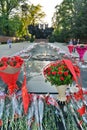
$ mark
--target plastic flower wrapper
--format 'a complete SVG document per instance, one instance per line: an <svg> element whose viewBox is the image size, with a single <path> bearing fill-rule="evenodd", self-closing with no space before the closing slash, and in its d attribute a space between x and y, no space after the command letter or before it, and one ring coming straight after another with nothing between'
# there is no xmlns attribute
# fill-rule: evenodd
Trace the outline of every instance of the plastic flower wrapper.
<svg viewBox="0 0 87 130"><path fill-rule="evenodd" d="M69 130L80 130L78 129L84 130L82 128L84 127L80 126L79 122L80 124L80 122L75 112L74 113L74 109L73 109L71 104L66 104L64 107L64 112L66 119L65 117L66 129Z"/></svg>
<svg viewBox="0 0 87 130"><path fill-rule="evenodd" d="M28 92L26 86L26 78L25 69L24 60L19 56L15 56L11 57L2 57L0 60L0 76L1 78L7 86L8 92L8 94L13 96L13 94L19 90L19 85L22 89L22 96L24 109L25 113L27 113L27 109L30 102L29 101ZM23 71L24 70L24 77L23 75ZM22 71L21 72L22 67L23 69ZM26 105L26 101L27 99L27 103ZM22 79L23 82L21 82ZM24 68L23 66L24 64ZM21 77L21 80L20 79ZM23 79L24 78L24 81Z"/></svg>
<svg viewBox="0 0 87 130"><path fill-rule="evenodd" d="M9 99L6 98L6 100L9 100L5 102L7 102L5 106L5 108L3 120L3 130L5 129L6 130L11 130L9 129L16 130L25 130L23 129L27 130L26 127L27 129L26 117L23 115L22 114L19 118L19 116L16 111L16 116L15 114L14 116L15 113L16 108L15 110L15 107L13 111L13 107L12 104L13 106L12 101L12 97L7 98ZM16 95L19 96L21 95ZM17 99L19 98L18 96ZM21 110L20 111L21 113Z"/></svg>
<svg viewBox="0 0 87 130"><path fill-rule="evenodd" d="M31 126L33 121L34 111L34 107L32 103L31 104L29 108L27 117L28 123L28 130L31 130Z"/></svg>
<svg viewBox="0 0 87 130"><path fill-rule="evenodd" d="M29 107L27 119L28 121L28 130L32 129L31 128L31 126L34 120L33 121L34 117L37 124L38 130L39 128L39 117L38 113L39 115L38 110L38 106L37 95L33 94L32 95L32 102L30 107Z"/></svg>
<svg viewBox="0 0 87 130"><path fill-rule="evenodd" d="M2 126L2 118L4 109L5 99L5 93L4 92L0 92L0 126Z"/></svg>
<svg viewBox="0 0 87 130"><path fill-rule="evenodd" d="M44 107L44 103L43 99L44 101L44 96L43 95L39 95L38 98L38 105L39 117L40 130L43 130L42 123L43 117Z"/></svg>
<svg viewBox="0 0 87 130"><path fill-rule="evenodd" d="M19 117L21 117L21 111L19 107L20 107L20 106L17 100L16 95L17 94L12 94L14 95L7 95L7 97L5 99L5 104L3 116L3 128L6 129L12 129L10 128L14 129L15 125L16 123L17 125L17 120L19 123Z"/></svg>
<svg viewBox="0 0 87 130"><path fill-rule="evenodd" d="M46 95L45 99L47 104L50 105L55 106L56 110L55 113L55 115L56 113L59 119L59 115L60 116L65 130L66 130L65 120L63 115L62 111L57 102L53 97L54 96L47 94L49 95Z"/></svg>
<svg viewBox="0 0 87 130"><path fill-rule="evenodd" d="M0 92L3 93L1 92L6 93L7 93L6 89L7 91L7 86L1 78L0 79Z"/></svg>
<svg viewBox="0 0 87 130"><path fill-rule="evenodd" d="M17 100L15 92L11 97L12 108L13 114L12 112L13 117L17 116L21 117L21 113L20 106Z"/></svg>
<svg viewBox="0 0 87 130"><path fill-rule="evenodd" d="M21 89L24 78L24 72L23 68L24 70L23 66L20 71L20 74L19 74L17 82L16 82L19 88L20 89Z"/></svg>
<svg viewBox="0 0 87 130"><path fill-rule="evenodd" d="M23 110L23 106L22 97L22 93L20 89L16 94L16 98L18 103L18 108L20 111L20 115L21 117L23 113L24 115Z"/></svg>
<svg viewBox="0 0 87 130"><path fill-rule="evenodd" d="M60 125L62 128L61 129L67 130L64 128L63 121L61 119L61 115L59 109L58 110L56 106L58 106L58 105L57 101L52 97L54 96L48 95L45 96L44 106L43 121L43 129L48 130L59 130Z"/></svg>
<svg viewBox="0 0 87 130"><path fill-rule="evenodd" d="M9 94L12 94L16 89L17 91L18 87L16 83L17 80L20 73L20 69L23 63L23 61L19 56L15 56L13 57L2 57L0 60L0 75L1 79L5 82L3 83L6 83L8 87Z"/></svg>
<svg viewBox="0 0 87 130"><path fill-rule="evenodd" d="M12 119L12 106L10 98L7 96L6 95L4 108L3 117L3 125L4 129L8 129L8 122L9 124Z"/></svg>
<svg viewBox="0 0 87 130"><path fill-rule="evenodd" d="M69 105L68 109L69 108L77 123L81 130L84 130L86 127L87 121L86 116L87 118L86 109L86 108L83 102L83 95L82 88L78 86L77 85L78 91L74 92L74 90L72 94L71 92L73 91L67 91L70 92L68 96L68 107Z"/></svg>
<svg viewBox="0 0 87 130"><path fill-rule="evenodd" d="M74 106L73 104L70 104L70 108L71 112L73 115L76 121L78 127L82 130L86 129L86 123L85 125L81 118L79 119L78 113L75 111Z"/></svg>
<svg viewBox="0 0 87 130"><path fill-rule="evenodd" d="M50 63L44 67L43 72L45 79L46 83L48 81L52 84L50 85L54 85L58 87L59 86L63 85L67 85L71 84L70 85L74 82L78 83L76 82L78 82L78 77L80 77L80 68L79 70L78 66L74 65L71 61L72 60L65 59L61 59L63 60L60 60Z"/></svg>
<svg viewBox="0 0 87 130"><path fill-rule="evenodd" d="M86 88L82 88L83 90L83 101L87 108L87 89Z"/></svg>
<svg viewBox="0 0 87 130"><path fill-rule="evenodd" d="M82 116L84 122L87 123L87 112L86 107L83 100L83 92L81 88L80 88L78 92L73 95L72 99L72 103L74 103L74 107L77 112L78 112L80 116Z"/></svg>

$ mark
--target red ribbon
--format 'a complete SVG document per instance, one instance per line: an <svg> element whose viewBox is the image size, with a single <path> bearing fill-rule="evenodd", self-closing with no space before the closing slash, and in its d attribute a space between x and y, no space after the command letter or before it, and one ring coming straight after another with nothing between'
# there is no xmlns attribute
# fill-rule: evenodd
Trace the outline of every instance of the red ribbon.
<svg viewBox="0 0 87 130"><path fill-rule="evenodd" d="M29 94L28 93L26 86L26 76L24 76L24 81L22 85L22 97L23 101L24 113L27 114L29 105L31 101L31 95Z"/></svg>
<svg viewBox="0 0 87 130"><path fill-rule="evenodd" d="M81 88L77 93L73 93L75 94L73 95L77 101L81 99L83 99L83 92Z"/></svg>
<svg viewBox="0 0 87 130"><path fill-rule="evenodd" d="M85 106L82 106L82 107L77 110L77 111L80 115L81 117L84 113L85 115L86 110Z"/></svg>
<svg viewBox="0 0 87 130"><path fill-rule="evenodd" d="M75 72L74 67L71 61L67 59L63 59L63 61L66 65L72 74L74 78L74 79L76 82L77 84L78 82L77 77Z"/></svg>

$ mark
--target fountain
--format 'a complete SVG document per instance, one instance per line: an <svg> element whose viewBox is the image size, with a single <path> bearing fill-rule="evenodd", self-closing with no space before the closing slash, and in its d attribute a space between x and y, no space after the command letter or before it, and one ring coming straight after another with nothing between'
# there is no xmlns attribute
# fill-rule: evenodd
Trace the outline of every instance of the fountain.
<svg viewBox="0 0 87 130"><path fill-rule="evenodd" d="M5 126L7 130L9 128L7 127L12 127L12 129L17 129L21 128L27 130L27 129L31 129L33 130L33 126L36 122L37 123L35 127L36 128L41 130L43 126L46 130L48 129L56 129L63 130L70 129L69 126L73 127L73 129L78 129L78 123L83 130L82 125L86 126L84 122L84 120L82 124L79 124L80 121L78 117L76 112L78 111L73 111L76 106L75 103L70 102L70 104L66 104L64 108L63 105L63 104L59 104L56 99L57 99L57 95L58 93L55 87L56 86L51 86L50 82L45 82L45 80L43 74L43 68L51 62L57 60L63 59L65 54L65 59L68 58L72 58L70 57L69 57L62 51L60 49L53 46L51 46L51 44L46 43L42 44L38 44L32 43L32 46L26 50L24 52L24 50L18 53L17 54L21 56L24 59L25 63L21 69L20 74L16 83L18 86L20 91L18 91L17 90L16 95L17 96L13 95L12 100L9 96L9 101L7 102L5 111L3 111L5 100L6 98L6 101L9 95L5 95L7 91L7 89L6 91L7 86L0 78L0 89L2 93L1 92L0 95L0 112L1 112L0 116L0 120L1 124L3 119L2 116L3 112L4 113L4 117L5 119L3 123L4 124L2 129L4 129ZM23 112L21 95L21 88L25 85L23 81L25 81L24 78L24 74L26 74L26 83L29 94L28 96L24 95L27 97L30 95L32 100L28 110L27 116L26 114L24 117ZM87 78L83 76L83 79L86 84L84 85L87 86L86 79ZM82 71L82 76L83 74L84 75L84 71ZM34 122L33 125L31 125L32 121ZM64 116L68 118L67 119L65 118L64 120ZM67 94L69 93L67 89ZM4 90L5 92L5 94L3 94ZM26 73L25 70L25 66L26 68ZM27 101L24 103L27 104ZM13 110L13 112L10 111ZM52 118L52 119L50 118L51 116ZM84 119L86 119L85 116ZM12 108L11 106L12 103ZM11 117L12 114L12 119ZM14 123L13 125L11 124ZM62 111L63 109L63 113ZM18 116L17 114L18 112ZM35 119L34 117L35 115ZM45 120L46 118L46 122ZM28 126L27 124L28 122Z"/></svg>
<svg viewBox="0 0 87 130"><path fill-rule="evenodd" d="M30 58L27 62L26 68L27 72L27 85L29 92L42 93L56 93L57 95L57 92L54 86L52 86L52 88L50 83L46 83L42 72L44 67L49 63L53 61L58 60L61 58L61 55L58 55L58 51L59 50L55 49L46 43L47 44L37 44L32 50L31 48L30 54L31 52L31 56Z"/></svg>

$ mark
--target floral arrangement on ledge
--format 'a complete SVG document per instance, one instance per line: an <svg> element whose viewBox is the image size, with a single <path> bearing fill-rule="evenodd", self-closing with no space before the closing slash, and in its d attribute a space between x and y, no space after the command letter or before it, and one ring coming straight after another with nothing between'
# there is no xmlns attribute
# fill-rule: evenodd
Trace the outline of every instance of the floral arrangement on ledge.
<svg viewBox="0 0 87 130"><path fill-rule="evenodd" d="M12 57L2 57L0 60L0 77L2 81L6 84L7 84L8 92L9 94L13 94L17 89L18 91L18 87L16 83L18 79L19 73L20 75L20 70L24 62L22 58L19 56L14 56Z"/></svg>
<svg viewBox="0 0 87 130"><path fill-rule="evenodd" d="M18 68L21 67L22 63L23 65L23 59L19 56L15 56L13 57L2 57L0 60L0 69L2 69L2 70L6 68L8 65L12 67Z"/></svg>
<svg viewBox="0 0 87 130"><path fill-rule="evenodd" d="M72 84L73 81L76 80L74 76L75 76L75 73L77 77L78 76L80 75L80 71L78 67L73 65L71 61L69 60L62 60L60 61L53 62L49 64L44 68L43 72L45 77L45 81L47 82L48 81L53 85L59 86L62 85L67 85ZM69 61L69 65L68 63Z"/></svg>

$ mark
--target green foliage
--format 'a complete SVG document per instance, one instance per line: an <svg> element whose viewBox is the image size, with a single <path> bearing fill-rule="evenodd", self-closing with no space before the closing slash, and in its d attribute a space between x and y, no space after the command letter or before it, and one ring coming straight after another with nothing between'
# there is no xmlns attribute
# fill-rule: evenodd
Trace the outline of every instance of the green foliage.
<svg viewBox="0 0 87 130"><path fill-rule="evenodd" d="M30 42L34 42L35 38L33 35L31 35Z"/></svg>
<svg viewBox="0 0 87 130"><path fill-rule="evenodd" d="M63 128L63 126L62 121L60 116L57 110L54 106L50 105L47 105L45 102L44 112L43 125L44 130L59 130L59 126L57 125L61 124Z"/></svg>
<svg viewBox="0 0 87 130"><path fill-rule="evenodd" d="M22 14L21 19L23 24L22 31L24 35L24 36L29 34L28 27L30 25L31 25L35 26L38 22L39 21L45 16L45 14L42 10L41 8L42 8L39 4L35 6L33 4L29 5L25 3L21 6L22 12ZM31 38L30 40L32 41L35 40Z"/></svg>
<svg viewBox="0 0 87 130"><path fill-rule="evenodd" d="M22 24L18 21L20 21L18 17L19 16L15 17L17 13L16 10L19 5L20 2L23 2L23 0L14 0L16 1L12 0L0 0L0 25L1 35L12 36L14 35L15 37L17 30L18 30L20 25L19 24L19 23Z"/></svg>
<svg viewBox="0 0 87 130"><path fill-rule="evenodd" d="M55 36L54 35L50 35L48 38L50 43L56 42L55 41Z"/></svg>
<svg viewBox="0 0 87 130"><path fill-rule="evenodd" d="M21 37L28 36L29 34L28 29L28 25L32 23L33 24L39 23L37 22L46 15L45 14L41 9L42 7L39 5L34 6L33 4L31 5L27 4L26 1L28 0L0 0L0 35L10 36L14 36Z"/></svg>
<svg viewBox="0 0 87 130"><path fill-rule="evenodd" d="M70 109L70 107L67 103L66 105L67 109L66 113L64 113L66 118L65 117L65 122L67 125L66 126L67 130L79 130L78 126L74 118L75 118L73 114Z"/></svg>
<svg viewBox="0 0 87 130"><path fill-rule="evenodd" d="M45 13L41 10L42 6L39 4L35 6L36 5L31 4L31 5L28 9L28 17L30 21L31 26L32 25L36 25L38 22L39 21L43 18L45 17Z"/></svg>
<svg viewBox="0 0 87 130"><path fill-rule="evenodd" d="M85 0L62 0L64 1L60 4L62 5L57 5L55 9L56 10L53 17L53 21L56 21L54 22L53 23L54 28L55 26L55 31L53 32L56 32L52 35L56 36L56 35L58 36L58 40L57 37L55 37L56 39L54 40L58 41L62 41L61 40L62 37L64 41L69 38L74 38L85 39L87 36L87 12L86 14L87 10L87 1ZM56 31L57 30L59 31Z"/></svg>

